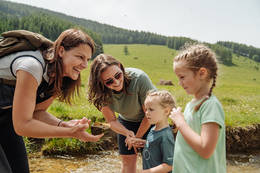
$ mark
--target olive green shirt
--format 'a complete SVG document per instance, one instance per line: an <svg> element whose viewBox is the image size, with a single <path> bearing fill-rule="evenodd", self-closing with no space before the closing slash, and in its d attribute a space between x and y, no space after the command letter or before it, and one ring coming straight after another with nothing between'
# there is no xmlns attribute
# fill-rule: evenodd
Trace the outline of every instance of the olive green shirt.
<svg viewBox="0 0 260 173"><path fill-rule="evenodd" d="M152 83L150 79L146 73L139 69L133 68L126 68L126 73L130 76L131 80L128 88L127 89L129 93L129 94L123 93L125 92L117 93L113 93L112 96L112 103L108 105L113 111L117 112L122 119L133 122L141 122L144 116L144 114L142 106L144 103L145 98L148 91L156 88Z"/></svg>

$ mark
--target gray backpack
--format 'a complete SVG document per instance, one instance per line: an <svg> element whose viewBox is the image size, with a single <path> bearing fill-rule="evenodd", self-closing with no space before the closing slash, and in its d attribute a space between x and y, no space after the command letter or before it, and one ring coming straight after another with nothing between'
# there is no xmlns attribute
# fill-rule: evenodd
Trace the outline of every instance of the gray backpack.
<svg viewBox="0 0 260 173"><path fill-rule="evenodd" d="M24 30L15 30L11 31L8 31L1 34L3 38L0 38L0 58L13 53L21 51L26 51L45 50L52 46L53 46L53 42L43 36L39 34ZM11 80L1 79L0 77L0 109L8 109L12 107L13 97L14 92L15 88L15 80ZM49 98L52 95L46 94L44 93L49 90L49 86L47 82L43 80L39 87L38 86L37 94L37 98L36 102L38 103L43 101ZM34 56L29 56L32 57Z"/></svg>

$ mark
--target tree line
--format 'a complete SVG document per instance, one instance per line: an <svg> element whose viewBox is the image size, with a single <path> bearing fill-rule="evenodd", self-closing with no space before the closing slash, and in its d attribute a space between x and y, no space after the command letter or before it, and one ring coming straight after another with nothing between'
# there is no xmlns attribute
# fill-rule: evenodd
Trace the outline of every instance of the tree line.
<svg viewBox="0 0 260 173"><path fill-rule="evenodd" d="M235 42L222 41L218 41L217 44L221 45L230 49L235 53L239 55L247 57L255 61L260 62L260 49L258 48L252 47L254 46L248 46L244 44L235 43Z"/></svg>
<svg viewBox="0 0 260 173"><path fill-rule="evenodd" d="M5 14L0 11L0 33L11 30L15 30L19 29L28 30L34 32L39 33L43 35L49 39L53 41L55 41L62 31L63 31L70 28L79 28L85 32L92 37L96 45L96 50L92 57L93 58L97 56L98 54L103 53L103 45L100 36L92 31L88 30L82 26L76 25L72 23L49 15L44 13L37 13L22 17L21 17Z"/></svg>
<svg viewBox="0 0 260 173"><path fill-rule="evenodd" d="M160 35L155 33L140 31L129 30L112 26L111 25L103 24L93 21L66 15L48 10L27 5L4 1L0 1L0 32L15 29L27 29L36 32L38 32L53 40L55 40L61 31L74 26L80 27L87 31L89 34L95 41L98 46L97 54L103 52L102 43L109 44L143 44L164 45L172 49L179 50L186 42L194 43L199 41L184 37L172 37ZM240 51L243 49L236 49L236 52L225 44L219 42L215 44L204 43L206 44L215 51L221 63L226 64L232 64L232 51L239 54L245 56L244 51ZM258 59L255 56L251 59Z"/></svg>

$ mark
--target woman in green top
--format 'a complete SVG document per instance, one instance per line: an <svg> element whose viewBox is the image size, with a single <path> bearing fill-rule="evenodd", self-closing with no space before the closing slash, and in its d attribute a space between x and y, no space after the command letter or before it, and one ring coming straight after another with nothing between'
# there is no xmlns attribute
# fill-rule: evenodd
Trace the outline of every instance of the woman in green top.
<svg viewBox="0 0 260 173"><path fill-rule="evenodd" d="M149 123L144 115L144 108L143 106L147 91L154 89L156 89L149 78L146 73L139 69L133 68L124 68L120 62L111 56L102 54L95 58L91 66L91 70L89 80L89 101L95 105L97 109L102 112L107 122L109 123L112 130L118 133L118 138L119 152L122 159L122 172L127 173L135 173L137 156L134 148L129 140L129 137L137 137L141 138L145 136L147 131L150 127ZM120 113L117 119L115 112Z"/></svg>

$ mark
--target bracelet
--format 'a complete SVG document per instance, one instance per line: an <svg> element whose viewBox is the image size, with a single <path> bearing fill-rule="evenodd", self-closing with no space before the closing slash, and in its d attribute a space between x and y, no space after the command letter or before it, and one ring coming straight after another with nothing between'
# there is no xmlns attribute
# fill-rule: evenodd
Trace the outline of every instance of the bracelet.
<svg viewBox="0 0 260 173"><path fill-rule="evenodd" d="M63 121L61 119L57 125L57 126L61 126L60 125Z"/></svg>

